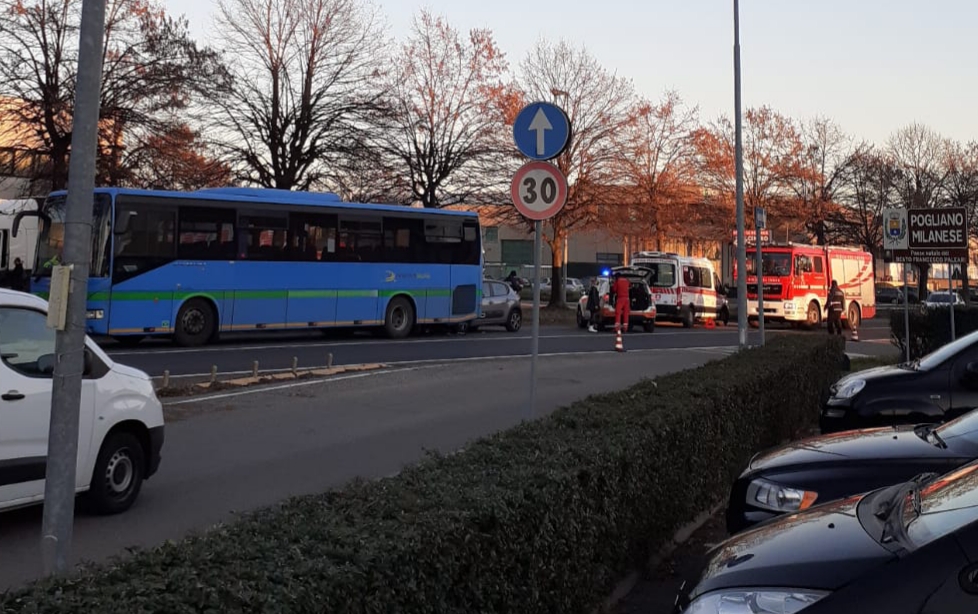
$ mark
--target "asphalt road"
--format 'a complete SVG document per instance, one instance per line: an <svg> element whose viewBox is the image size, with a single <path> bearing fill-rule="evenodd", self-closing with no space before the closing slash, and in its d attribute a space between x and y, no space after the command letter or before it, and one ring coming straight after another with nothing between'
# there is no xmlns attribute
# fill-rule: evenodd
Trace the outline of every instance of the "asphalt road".
<svg viewBox="0 0 978 614"><path fill-rule="evenodd" d="M144 488L134 508L114 517L79 516L75 523L72 561L101 560L125 553L127 548L152 546L233 518L236 513L275 503L290 496L318 492L344 484L354 476L375 477L393 474L420 457L424 449L452 451L473 439L512 426L527 416L529 389L529 361L525 358L507 358L395 367L384 371L343 376L324 382L299 381L266 389L250 389L169 403L168 414L178 410L185 419L168 423L161 470ZM623 388L641 379L688 368L728 355L733 348L703 348L575 354L540 358L538 374L538 413L543 414L590 394ZM0 514L0 591L37 577L40 571L39 540L42 510L34 508ZM374 351L390 351L402 345L413 349L403 356L497 352L508 343L488 334L485 341L462 339L366 343ZM547 348L572 347L609 348L610 335L567 335L552 334ZM676 335L637 335L626 340L634 349L642 342L726 338L679 330ZM515 350L528 342L525 336L509 339ZM230 355L241 350L229 347L208 354ZM175 354L174 362L188 360L193 353ZM349 356L355 357L353 346L340 345Z"/></svg>
<svg viewBox="0 0 978 614"><path fill-rule="evenodd" d="M209 374L213 365L221 374L250 372L254 361L258 361L261 370L289 369L295 357L300 367L324 366L330 353L335 365L374 363L399 364L417 364L429 361L466 360L504 356L528 356L531 352L531 332L527 325L518 333L509 333L502 329L482 329L478 332L465 335L436 334L393 341L364 333L337 338L327 338L321 333L262 333L227 335L219 344L198 348L179 348L166 341L147 342L130 350L107 344L106 349L115 360L139 368L154 376L160 376L169 369L171 376ZM701 347L734 347L739 343L736 326L686 329L678 325L660 324L654 333L635 332L624 335L625 350L673 349ZM612 350L615 336L610 332L591 334L572 325L541 327L539 350L541 354L554 355L585 353ZM874 353L891 350L886 317L865 322L860 330L861 352ZM775 325L767 330L772 334L825 334L824 328L819 331L798 331ZM756 343L759 338L757 331L750 330L748 343ZM852 351L857 351L856 344L851 344Z"/></svg>

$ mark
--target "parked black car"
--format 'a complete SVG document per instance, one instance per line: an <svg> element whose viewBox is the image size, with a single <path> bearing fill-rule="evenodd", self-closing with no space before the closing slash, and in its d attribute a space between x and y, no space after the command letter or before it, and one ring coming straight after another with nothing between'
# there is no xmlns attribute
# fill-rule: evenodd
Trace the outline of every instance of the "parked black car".
<svg viewBox="0 0 978 614"><path fill-rule="evenodd" d="M896 304L903 303L903 294L900 289L890 286L877 286L875 294L876 304Z"/></svg>
<svg viewBox="0 0 978 614"><path fill-rule="evenodd" d="M893 424L910 424L945 421L961 415L978 406L978 330L944 346L924 357L913 362L862 371L847 375L830 388L830 397L824 405L819 419L822 433Z"/></svg>
<svg viewBox="0 0 978 614"><path fill-rule="evenodd" d="M802 510L810 506L901 482L925 472L943 473L978 458L978 409L945 424L892 427L843 432L804 439L756 455L732 487L726 514L727 529L732 534L777 516Z"/></svg>
<svg viewBox="0 0 978 614"><path fill-rule="evenodd" d="M824 504L796 514L786 515L729 538L710 551L706 567L698 579L679 590L675 611L687 614L752 613L857 614L961 614L978 612L978 463L972 463L938 477L922 476L916 480Z"/></svg>

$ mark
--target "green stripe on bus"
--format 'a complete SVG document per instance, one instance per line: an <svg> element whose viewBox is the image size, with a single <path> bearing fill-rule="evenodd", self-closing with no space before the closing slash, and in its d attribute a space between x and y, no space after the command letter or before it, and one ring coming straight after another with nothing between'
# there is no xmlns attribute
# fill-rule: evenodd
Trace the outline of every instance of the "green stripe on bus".
<svg viewBox="0 0 978 614"><path fill-rule="evenodd" d="M251 299L305 299L328 298L374 298L381 297L388 298L400 294L407 294L417 298L424 297L452 297L452 291L447 289L428 289L370 290L255 290L233 291L212 291L208 290L168 292L158 291L113 291L111 295L112 301L151 301L159 299L171 299L179 301L198 296L210 298L214 300ZM105 291L88 294L88 301L109 301L110 293ZM36 292L38 296L46 300L50 294L46 292ZM482 293L477 290L477 295Z"/></svg>

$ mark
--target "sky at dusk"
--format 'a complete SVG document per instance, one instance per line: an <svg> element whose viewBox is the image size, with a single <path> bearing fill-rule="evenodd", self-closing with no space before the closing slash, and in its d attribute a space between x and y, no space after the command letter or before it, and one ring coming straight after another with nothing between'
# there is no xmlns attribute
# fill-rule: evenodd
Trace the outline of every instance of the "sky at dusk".
<svg viewBox="0 0 978 614"><path fill-rule="evenodd" d="M744 107L766 105L798 119L821 115L832 118L853 136L881 143L898 128L915 120L960 141L978 140L978 35L978 2L971 0L740 0ZM633 80L638 93L655 100L667 89L677 90L687 102L699 105L704 120L733 112L733 0L538 0L429 0L426 4L410 0L389 0L379 3L395 40L409 36L413 14L423 6L446 17L456 28L489 27L514 67L538 39L562 39L586 47L605 67ZM190 20L193 34L202 42L210 44L214 37L212 22L217 0L162 0L172 14L183 14Z"/></svg>

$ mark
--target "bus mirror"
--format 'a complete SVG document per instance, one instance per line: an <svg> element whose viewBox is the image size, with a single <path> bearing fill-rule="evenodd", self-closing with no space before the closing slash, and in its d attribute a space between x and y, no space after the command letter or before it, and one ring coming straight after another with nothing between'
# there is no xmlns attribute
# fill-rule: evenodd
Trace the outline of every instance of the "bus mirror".
<svg viewBox="0 0 978 614"><path fill-rule="evenodd" d="M21 222L26 217L36 217L43 221L47 225L49 226L51 222L51 218L45 213L41 211L35 211L25 210L17 213L14 218L11 230L11 237L17 237Z"/></svg>
<svg viewBox="0 0 978 614"><path fill-rule="evenodd" d="M113 231L115 235L124 235L128 233L131 220L133 216L137 215L136 213L130 210L122 210L116 218L116 222Z"/></svg>

